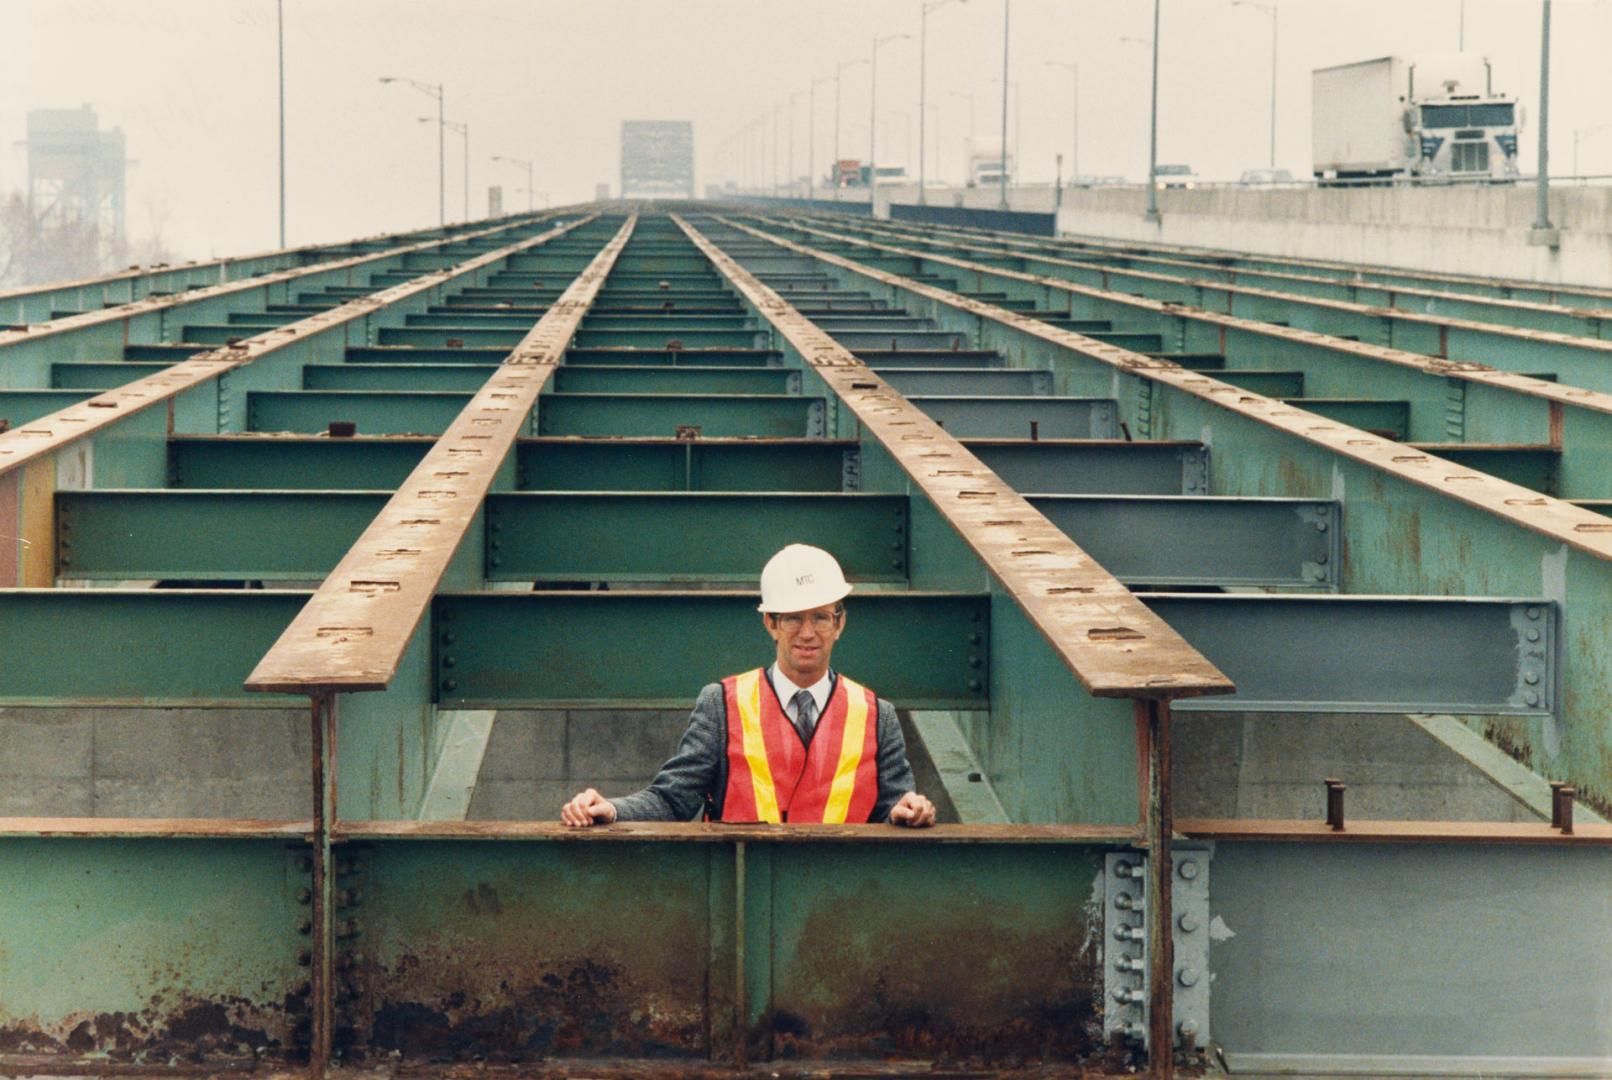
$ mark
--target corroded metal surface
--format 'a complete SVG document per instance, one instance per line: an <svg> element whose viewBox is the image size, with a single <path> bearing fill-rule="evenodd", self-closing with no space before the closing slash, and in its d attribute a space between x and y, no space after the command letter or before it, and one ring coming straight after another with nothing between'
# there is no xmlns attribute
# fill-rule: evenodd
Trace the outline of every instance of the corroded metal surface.
<svg viewBox="0 0 1612 1080"><path fill-rule="evenodd" d="M636 225L636 214L615 235L526 335L459 414L256 667L245 686L252 691L307 693L379 690L386 688L437 586L538 398Z"/></svg>
<svg viewBox="0 0 1612 1080"><path fill-rule="evenodd" d="M306 839L312 831L312 822L307 820L283 820L183 818L49 817L0 817L0 837L224 838L229 837L279 837L289 839Z"/></svg>
<svg viewBox="0 0 1612 1080"><path fill-rule="evenodd" d="M735 223L734 227L778 245L1029 334L1126 373L1162 383L1366 465L1474 507L1602 559L1612 560L1612 524L1602 515L1357 428L1350 427L1276 399L1251 392L1196 371L1051 326L1040 320L884 271ZM932 253L874 244L851 237L803 228L806 232L873 249L941 262L974 272L1012 278L1076 294L1115 299L1115 295L1057 279L987 266ZM1140 306L1163 313L1184 314L1178 305L1126 297ZM1595 393L1540 383L1576 402ZM1508 384L1526 377L1494 372L1485 377ZM1418 363L1450 364L1413 356ZM1336 340L1313 334L1331 347ZM1300 341L1308 332L1294 332Z"/></svg>
<svg viewBox="0 0 1612 1080"><path fill-rule="evenodd" d="M677 1072L698 1073L721 1061L810 1062L823 1072L863 1061L939 1071L1135 1064L1101 1041L1101 868L1104 846L1028 843L880 848L809 841L759 848L731 839L719 844L612 843L514 844L480 839L381 841L341 845L364 896L341 935L341 1051L349 1062L470 1061L544 1068L577 1059L653 1059Z"/></svg>
<svg viewBox="0 0 1612 1080"><path fill-rule="evenodd" d="M388 305L429 290L459 276L557 238L593 219L588 217L540 235L495 250L453 266L423 274L402 284L356 299L298 321L245 338L235 344L200 352L155 374L125 384L30 423L0 434L0 474L109 426L134 413L168 401L183 392L319 332L362 318ZM255 278L185 294L182 301L187 303L247 287L256 288L312 273L359 265L380 258L427 250L449 241L435 240L352 259ZM144 311L170 306L176 298L157 298L48 323L51 333L112 318L123 319ZM504 230L500 227L451 238L460 241ZM0 333L0 347L28 332ZM47 331L33 330L35 337Z"/></svg>
<svg viewBox="0 0 1612 1080"><path fill-rule="evenodd" d="M896 460L994 574L1093 696L1167 698L1233 692L1232 683L1142 604L1127 589L955 439L842 346L677 215L672 215L694 242L820 376Z"/></svg>

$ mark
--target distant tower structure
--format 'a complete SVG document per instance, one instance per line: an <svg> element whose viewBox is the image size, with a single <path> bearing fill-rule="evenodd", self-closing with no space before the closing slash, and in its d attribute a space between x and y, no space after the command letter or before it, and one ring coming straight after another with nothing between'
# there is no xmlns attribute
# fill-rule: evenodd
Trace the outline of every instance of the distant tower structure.
<svg viewBox="0 0 1612 1080"><path fill-rule="evenodd" d="M126 237L126 143L121 129L100 131L95 111L87 105L77 109L38 109L27 113L28 195L29 228L27 261L34 281L67 275L88 275L104 270L122 258Z"/></svg>
<svg viewBox="0 0 1612 1080"><path fill-rule="evenodd" d="M693 126L689 121L649 121L635 120L622 123L621 164L621 198L693 198L695 194Z"/></svg>

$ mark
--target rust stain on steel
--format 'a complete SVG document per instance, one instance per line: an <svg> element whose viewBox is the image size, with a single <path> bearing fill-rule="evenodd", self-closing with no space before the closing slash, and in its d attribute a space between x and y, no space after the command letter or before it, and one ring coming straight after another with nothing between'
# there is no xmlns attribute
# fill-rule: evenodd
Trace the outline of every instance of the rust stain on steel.
<svg viewBox="0 0 1612 1080"><path fill-rule="evenodd" d="M734 227L785 248L1019 330L1091 359L1169 386L1324 448L1335 454L1434 491L1593 556L1612 561L1612 535L1597 531L1607 520L1601 514L1429 454L1405 455L1406 444L1338 423L1279 400L1251 393L1195 372L1065 330L1024 315L861 264L733 222ZM1163 312L1163 304L1118 294L1107 294L1058 279L985 266L933 253L888 246L793 224L800 231L876 250L929 259L966 269L1035 283L1081 295L1100 296ZM1579 396L1604 399L1612 412L1612 396L1540 384L1575 400ZM1288 332L1327 342L1330 348L1353 344L1304 332ZM1495 372L1492 379L1536 381ZM1282 329L1250 323L1248 329L1266 331Z"/></svg>
<svg viewBox="0 0 1612 1080"><path fill-rule="evenodd" d="M1052 1064L1089 1063L1117 1072L1138 1063L1132 1052L1102 1042L1101 911L1087 909L1073 919L1013 918L1014 898L1003 897L1001 911L983 920L969 905L927 904L918 920L901 913L849 918L846 911L887 911L854 893L836 903L817 903L804 919L797 939L803 943L788 971L774 974L774 1004L749 1035L774 1060L906 1059L927 1062L938 1071L961 1068L1022 1068Z"/></svg>
<svg viewBox="0 0 1612 1080"><path fill-rule="evenodd" d="M1350 820L1345 831L1333 830L1324 819L1302 820L1176 818L1176 832L1193 839L1208 839L1358 843L1404 843L1559 844L1601 846L1612 846L1612 824L1577 824L1572 834L1564 834L1545 822L1480 822L1456 821Z"/></svg>
<svg viewBox="0 0 1612 1080"><path fill-rule="evenodd" d="M525 420L636 225L634 214L523 338L439 438L252 672L245 685L250 691L304 693L384 689L391 680L412 635ZM493 397L509 390L516 395L509 405L493 405ZM480 455L462 455L469 442L481 442ZM411 553L398 554L398 542L405 536Z"/></svg>
<svg viewBox="0 0 1612 1080"><path fill-rule="evenodd" d="M307 997L305 988L285 994L277 1001L256 1001L240 996L209 998L158 990L140 1010L71 1014L47 1024L19 1018L0 1023L0 1073L49 1074L64 1072L63 1064L88 1061L110 1072L147 1070L167 1072L187 1064L252 1069L265 1059L280 1062L305 1060Z"/></svg>
<svg viewBox="0 0 1612 1080"><path fill-rule="evenodd" d="M1476 361L1454 361L1363 342L1350 341L1313 331L1283 327L1173 302L1147 298L1005 268L985 267L941 253L901 248L813 228L790 221L791 228L849 243L913 256L973 270L983 269L998 275L1049 285L1073 294L1096 297L1148 311L1163 312L1200 322L1293 343L1319 344L1330 350L1438 375L1486 384L1516 393L1604 413L1612 413L1612 393L1587 390L1504 371ZM1235 289L1245 295L1313 305L1351 313L1381 316L1519 338L1586 348L1607 353L1612 360L1612 341L1419 314L1257 289ZM1205 284L1142 271L1125 270L1133 276L1175 284ZM1039 261L1091 270L1101 267L1048 255L1038 257ZM989 248L959 242L952 247L984 254L998 254Z"/></svg>
<svg viewBox="0 0 1612 1080"><path fill-rule="evenodd" d="M402 820L364 821L340 820L332 826L333 841L412 839L543 841L574 843L625 841L712 843L752 842L790 844L836 841L859 844L876 843L915 845L981 844L1093 844L1136 845L1142 837L1137 827L1120 825L983 825L941 824L917 831L894 826L792 824L788 825L628 822L579 829L548 821L490 821Z"/></svg>
<svg viewBox="0 0 1612 1080"><path fill-rule="evenodd" d="M865 428L877 438L1000 581L1091 695L1118 697L1180 697L1234 692L1233 683L973 454L847 350L714 245L675 213L672 218L741 292L764 311L775 328L801 353ZM1136 635L1119 640L1092 638L1091 629L1118 625L1129 627ZM922 456L940 449L952 455L953 468L936 469ZM1012 517L1014 525L989 524Z"/></svg>
<svg viewBox="0 0 1612 1080"><path fill-rule="evenodd" d="M462 275L510 255L548 242L592 220L594 215L530 239L503 247L471 260L425 274L398 285L232 344L198 353L159 372L98 395L33 422L26 430L0 433L0 474L108 425L287 346L310 335L357 319L385 306L429 290ZM403 247L347 260L246 280L253 287L401 255L505 230L501 227ZM81 325L74 320L97 320L120 311L124 320L132 313L169 306L174 298L162 297L59 321L65 330ZM200 290L183 298L186 303L238 290L241 282ZM0 348L6 344L8 335L0 334ZM129 404L118 409L120 398Z"/></svg>

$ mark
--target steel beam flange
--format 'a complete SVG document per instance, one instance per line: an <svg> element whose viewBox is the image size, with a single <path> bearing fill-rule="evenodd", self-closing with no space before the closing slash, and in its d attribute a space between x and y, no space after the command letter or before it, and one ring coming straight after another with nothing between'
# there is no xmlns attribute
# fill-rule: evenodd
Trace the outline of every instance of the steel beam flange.
<svg viewBox="0 0 1612 1080"><path fill-rule="evenodd" d="M998 579L1089 692L1095 696L1162 699L1234 692L1232 683L1036 509L949 434L837 342L675 213L672 217L696 245L812 367L871 435L877 438Z"/></svg>
<svg viewBox="0 0 1612 1080"><path fill-rule="evenodd" d="M727 222L736 229L779 246L1029 334L1087 358L1182 391L1387 474L1451 498L1593 556L1612 562L1612 521L1595 512L1311 412L1185 368L1154 366L1155 359L1046 324L1040 320L884 271L734 222ZM1101 292L1058 279L1017 272L915 250L891 247L793 224L789 227L836 241L934 261L976 272L1041 284L1075 294L1122 300L1163 313L1163 303ZM1612 412L1612 395L1542 383L1563 401L1576 403L1602 396ZM1512 384L1527 377L1494 372L1492 378ZM1324 336L1293 330L1295 336L1346 345ZM1257 323L1248 323L1249 329L1274 329Z"/></svg>
<svg viewBox="0 0 1612 1080"><path fill-rule="evenodd" d="M250 691L309 694L385 690L455 551L459 548L499 469L581 321L633 231L637 218L632 216L509 355L436 442L252 672L245 685Z"/></svg>

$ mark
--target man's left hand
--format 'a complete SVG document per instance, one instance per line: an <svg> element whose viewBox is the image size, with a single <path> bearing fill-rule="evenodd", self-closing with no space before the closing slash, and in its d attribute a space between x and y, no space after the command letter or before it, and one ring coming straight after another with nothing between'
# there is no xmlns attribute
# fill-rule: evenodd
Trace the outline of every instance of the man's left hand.
<svg viewBox="0 0 1612 1080"><path fill-rule="evenodd" d="M935 823L936 813L934 804L927 798L915 792L907 792L892 809L888 820L893 824L909 827L928 827Z"/></svg>

